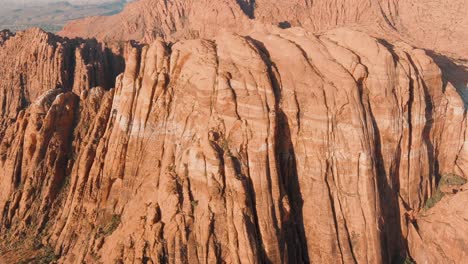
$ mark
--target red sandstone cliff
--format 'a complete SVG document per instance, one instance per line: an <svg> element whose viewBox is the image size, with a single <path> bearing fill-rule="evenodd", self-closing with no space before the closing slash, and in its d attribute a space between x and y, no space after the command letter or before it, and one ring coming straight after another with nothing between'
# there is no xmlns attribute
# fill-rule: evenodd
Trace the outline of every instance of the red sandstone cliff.
<svg viewBox="0 0 468 264"><path fill-rule="evenodd" d="M442 1L438 0L330 0L305 1L263 0L227 0L223 1L189 0L184 1L174 0L161 1L153 0L140 0L128 5L122 13L107 17L92 17L71 22L58 34L71 37L93 37L103 40L139 40L149 43L159 36L169 40L183 38L206 37L212 38L221 31L225 30L246 33L251 29L253 24L263 23L277 25L281 27L301 27L313 32L321 32L342 26L352 26L358 29L372 32L388 39L396 40L403 39L414 45L466 59L468 55L466 33L468 29L468 6L465 0Z"/></svg>
<svg viewBox="0 0 468 264"><path fill-rule="evenodd" d="M258 23L236 14L249 14L249 5L228 2L222 8L228 10L246 26L241 35L214 30L189 36L202 35L206 38L166 42L154 39L157 34L141 35L141 22L163 25L159 34L188 37L185 26L181 29L171 10L184 11L191 1L142 1L132 4L125 12L142 5L156 12L151 16L120 21L138 27L130 38L147 39L148 44L128 44L111 48L92 40L62 38L34 29L12 35L5 31L0 36L0 103L0 262L39 261L66 263L397 263L411 258L418 263L464 263L468 259L466 214L463 207L467 201L468 155L466 103L463 99L463 70L446 57L416 48L392 38L390 43L353 28L330 29L339 24L362 22L344 20L331 26L325 21L320 35L301 28L282 29ZM284 9L282 1L275 1L267 8L259 1L256 17ZM297 23L307 28L307 20L298 14L305 12L297 8ZM93 23L109 23L113 18L92 18ZM368 7L346 2L357 9ZM249 23L257 24L253 30Z"/></svg>

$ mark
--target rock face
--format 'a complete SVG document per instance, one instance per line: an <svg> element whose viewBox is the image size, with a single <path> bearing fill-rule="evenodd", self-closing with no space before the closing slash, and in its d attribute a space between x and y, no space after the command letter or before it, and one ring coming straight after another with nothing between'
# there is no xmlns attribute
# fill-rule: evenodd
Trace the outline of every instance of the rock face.
<svg viewBox="0 0 468 264"><path fill-rule="evenodd" d="M168 40L201 37L211 38L225 30L246 34L254 24L272 24L283 28L294 27L301 27L313 32L321 32L343 26L352 26L361 31L363 30L394 41L402 39L414 45L459 58L468 58L467 41L468 19L466 15L467 7L465 0L407 0L403 1L393 0L327 0L305 1L293 0L289 1L279 0L232 0L218 1L196 0L169 0L165 1L151 0L140 0L129 4L121 14L105 17L92 17L71 22L58 34L69 37L93 37L103 40L137 40L150 43L160 36Z"/></svg>
<svg viewBox="0 0 468 264"><path fill-rule="evenodd" d="M221 27L215 25L220 25L224 28L236 29L240 31L250 29L251 20L245 15L237 2L233 0L227 1L210 1L206 0L198 1L193 0L185 1L167 1L141 0L127 5L122 13L113 16L103 17L91 17L80 20L72 21L58 34L69 37L95 37L101 40L109 41L114 40L135 40L144 41L150 43L158 37L175 38L195 38L201 35L208 35L213 36L219 31Z"/></svg>
<svg viewBox="0 0 468 264"><path fill-rule="evenodd" d="M139 40L149 43L157 37L163 37L167 39L173 39L201 37L213 37L222 30L235 31L239 33L247 31L256 23L274 24L283 27L299 26L312 31L321 31L344 25L368 23L376 23L383 27L387 27L387 23L383 18L381 8L377 1L367 0L339 1L317 1L245 0L209 1L190 0L186 1L172 0L168 1L146 0L141 0L129 4L122 13L107 17L92 17L71 22L58 34L71 37L79 36L94 37L104 40Z"/></svg>
<svg viewBox="0 0 468 264"><path fill-rule="evenodd" d="M468 155L466 107L457 89L443 77L441 70L427 52L400 42L389 43L350 28L333 29L317 36L301 28L282 29L269 26L258 27L245 36L228 33L215 34L213 38L185 40L172 43L156 40L146 45L129 44L117 53L97 43L64 39L36 30L19 33L0 45L0 56L7 62L0 66L0 99L2 103L0 139L0 231L1 237L0 262L13 262L15 252L32 252L40 258L57 259L63 263L394 263L411 257L418 263L462 263L468 260L465 235L466 223L460 211L468 198L464 189L443 198L434 208L426 209L428 199L435 196L442 174L449 173L468 179ZM143 2L138 4L156 4L162 14L171 9L191 2ZM180 22L162 17L157 13L155 22L166 21L169 32ZM232 12L250 13L248 2L232 6ZM122 68L119 54L125 54L125 71L112 81ZM450 224L442 227L439 220Z"/></svg>
<svg viewBox="0 0 468 264"><path fill-rule="evenodd" d="M419 217L416 225L410 225L409 230L409 250L414 253L414 258L418 260L418 263L464 263L468 258L468 254L465 246L467 227L466 221L467 215L465 208L466 204L468 191L468 186L466 185L455 195L446 198L439 204L425 214Z"/></svg>
<svg viewBox="0 0 468 264"><path fill-rule="evenodd" d="M86 93L91 88L99 85L109 88L114 86L116 76L124 66L122 60L100 44L94 41L85 42L65 40L36 28L15 35L6 31L2 32L3 42L0 47L0 56L2 60L0 67L0 100L1 104L0 115L0 203L2 230L2 236L8 235L13 240L4 240L3 243L11 246L12 241L17 241L28 235L40 233L50 220L50 216L57 208L63 185L66 180L74 146L80 142L80 129L75 128L77 117L81 115L78 105L79 98L76 94Z"/></svg>
<svg viewBox="0 0 468 264"><path fill-rule="evenodd" d="M467 2L462 0L456 1L420 0L414 0L410 1L398 1L398 9L399 17L395 24L396 28L414 45L444 53L456 58L468 59L468 37L464 32L468 32L468 16L465 15L468 10Z"/></svg>

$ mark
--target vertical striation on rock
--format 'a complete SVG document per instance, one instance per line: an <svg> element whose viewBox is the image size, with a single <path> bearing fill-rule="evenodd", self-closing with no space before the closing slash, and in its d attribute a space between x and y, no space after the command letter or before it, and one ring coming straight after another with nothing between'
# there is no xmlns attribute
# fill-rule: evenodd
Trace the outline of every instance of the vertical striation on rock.
<svg viewBox="0 0 468 264"><path fill-rule="evenodd" d="M130 43L119 48L88 40L62 38L35 29L11 35L1 34L0 55L7 60L0 67L0 125L0 249L36 254L45 246L64 263L393 263L410 257L418 262L464 262L466 246L457 228L465 229L460 207L466 199L465 182L468 174L466 102L427 52L397 41L391 43L351 28L332 29L318 35L301 28L282 29L271 26L258 26L247 35L211 32L214 37L167 42L156 40L157 32L147 39L149 44ZM191 2L167 1L141 1L140 4L157 5L155 19L164 29L159 33L176 32ZM222 6L261 20L263 1L255 2L260 9L252 8L253 2L241 2ZM346 12L361 14L362 5ZM440 203L431 208L436 198L444 195ZM285 4L275 0L272 8ZM353 17L337 13L335 18ZM134 18L143 23L147 17ZM433 223L441 221L448 224L442 226Z"/></svg>
<svg viewBox="0 0 468 264"><path fill-rule="evenodd" d="M90 88L100 84L108 89L113 86L113 79L123 65L118 56L97 42L63 39L38 29L31 29L23 32L18 32L14 35L4 31L4 41L0 46L0 55L3 59L0 69L0 100L2 104L0 115L0 178L1 182L0 209L2 213L0 229L5 237L3 244L11 246L24 239L45 234L45 230L60 209L61 201L66 191L69 178L69 171L73 166L73 156L81 143L80 132L85 129L76 126L78 119L91 109L80 108L79 97L75 94L99 91Z"/></svg>

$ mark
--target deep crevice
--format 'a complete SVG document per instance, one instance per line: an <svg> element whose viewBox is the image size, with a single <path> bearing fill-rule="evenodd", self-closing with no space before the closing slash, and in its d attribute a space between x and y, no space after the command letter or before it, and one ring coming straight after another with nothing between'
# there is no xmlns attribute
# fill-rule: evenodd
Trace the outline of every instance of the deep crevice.
<svg viewBox="0 0 468 264"><path fill-rule="evenodd" d="M236 0L239 6L244 13L246 15L251 19L255 19L255 12L256 4L255 0Z"/></svg>

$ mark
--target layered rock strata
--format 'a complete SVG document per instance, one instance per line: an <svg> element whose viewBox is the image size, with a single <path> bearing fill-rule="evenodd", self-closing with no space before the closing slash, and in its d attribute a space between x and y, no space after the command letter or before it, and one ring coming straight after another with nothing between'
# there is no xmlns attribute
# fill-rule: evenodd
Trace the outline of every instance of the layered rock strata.
<svg viewBox="0 0 468 264"><path fill-rule="evenodd" d="M403 40L416 46L436 51L455 58L468 59L468 54L466 33L468 29L467 5L465 0L442 1L438 0L327 0L303 1L293 0L289 1L279 0L233 0L217 1L195 0L169 0L165 1L153 0L140 0L129 4L121 13L113 16L91 17L70 22L59 34L70 37L91 37L107 41L137 40L149 43L158 38L164 38L168 40L189 39L200 37L211 38L224 31L235 32L246 35L255 24L269 24L283 28L300 27L312 32L322 32L342 26L351 27L394 41Z"/></svg>
<svg viewBox="0 0 468 264"><path fill-rule="evenodd" d="M166 43L158 40L146 45L127 46L125 71L117 77L113 90L106 58L118 58L102 51L101 46L83 43L78 46L39 31L24 32L8 40L0 47L0 54L15 51L26 59L17 59L14 67L1 66L2 81L0 97L5 107L1 119L4 125L0 139L1 232L4 244L24 249L29 238L39 236L39 247L50 246L61 263L214 263L392 263L409 257L420 263L438 261L442 257L454 262L466 259L466 243L438 247L438 254L430 250L445 243L443 238L430 232L432 218L435 222L445 211L453 228L466 228L456 210L466 199L463 191L445 198L433 208L424 209L428 199L435 194L442 174L449 173L468 178L468 155L466 107L460 95L425 51L400 43L390 43L344 27L317 36L299 28L285 30L267 27L243 36L227 33L211 38ZM21 47L22 37L34 44ZM460 234L450 233L450 239L457 240ZM43 58L41 63L29 64Z"/></svg>

